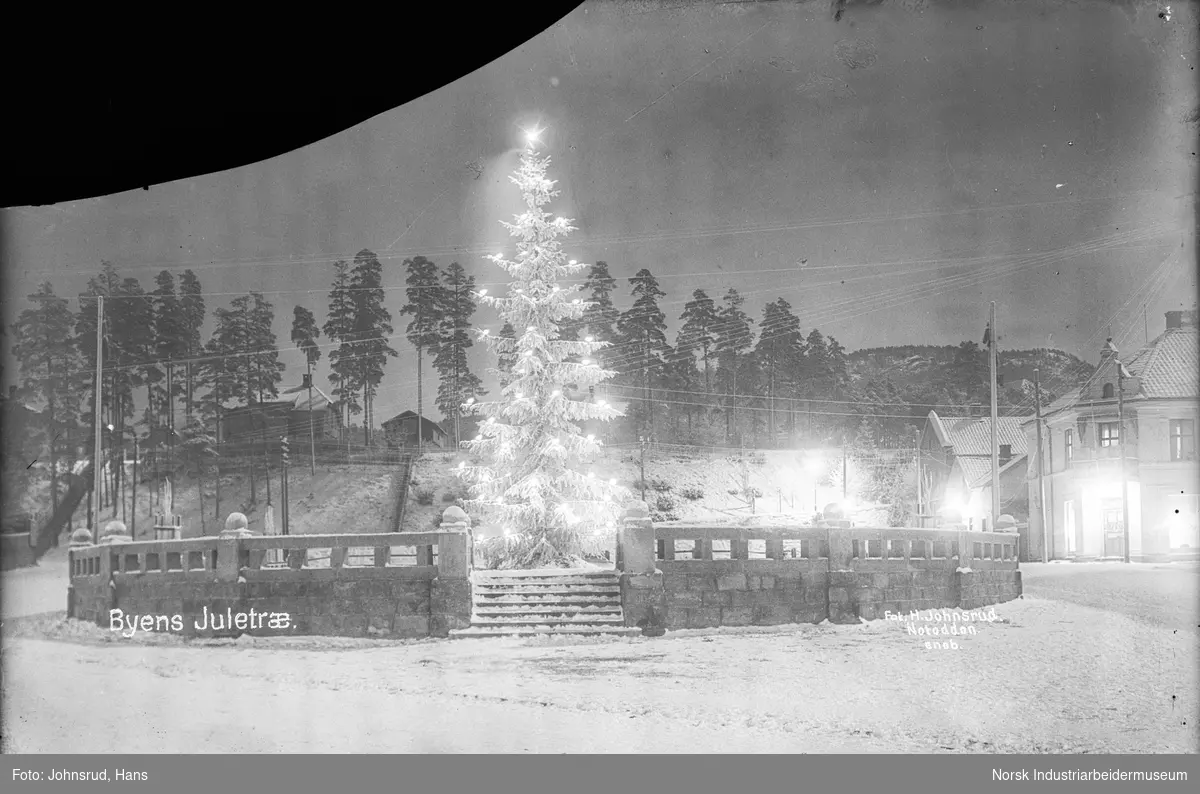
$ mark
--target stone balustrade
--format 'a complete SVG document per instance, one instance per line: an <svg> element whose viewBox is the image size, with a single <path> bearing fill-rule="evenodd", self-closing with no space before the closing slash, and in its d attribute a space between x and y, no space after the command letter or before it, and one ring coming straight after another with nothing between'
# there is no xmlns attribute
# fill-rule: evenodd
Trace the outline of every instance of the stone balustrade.
<svg viewBox="0 0 1200 794"><path fill-rule="evenodd" d="M974 532L958 529L852 527L845 524L811 527L762 527L707 525L653 526L644 505L636 503L628 511L618 538L617 561L627 624L669 629L830 621L851 622L882 617L885 613L953 607L974 608L1017 598L1021 592L1016 534L1001 532Z"/></svg>
<svg viewBox="0 0 1200 794"><path fill-rule="evenodd" d="M286 629L277 624L243 630L226 626L212 633L372 635L387 636L447 636L450 629L469 626L470 610L471 535L465 513L455 506L447 510L437 532L275 536L256 536L241 528L223 531L220 536L181 540L162 540L91 545L90 538L71 541L69 615L111 627L116 609L123 616L181 616L184 634L207 614L275 614L288 616ZM270 565L267 558L278 550L285 564Z"/></svg>

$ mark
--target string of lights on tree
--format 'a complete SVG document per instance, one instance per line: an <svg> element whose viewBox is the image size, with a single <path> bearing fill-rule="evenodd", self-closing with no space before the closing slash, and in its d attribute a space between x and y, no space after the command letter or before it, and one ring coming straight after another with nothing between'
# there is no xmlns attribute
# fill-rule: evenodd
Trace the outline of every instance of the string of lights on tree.
<svg viewBox="0 0 1200 794"><path fill-rule="evenodd" d="M500 337L483 328L478 335L491 352L514 361L510 379L495 401L466 403L463 411L483 416L476 439L462 443L473 461L460 463L460 476L471 485L467 508L490 518L503 527L508 555L501 567L529 567L570 564L579 559L585 533L613 525L628 495L628 490L585 469L600 451L601 443L593 434L584 434L582 424L619 418L622 412L605 401L576 400L569 393L570 386L583 391L618 374L600 367L594 356L607 344L587 335L582 341L561 340L559 329L564 320L579 320L590 304L578 297L579 286L563 287L559 284L587 267L564 254L560 239L576 229L569 219L552 215L543 208L560 193L546 174L551 161L536 152L542 130L528 130L518 170L509 178L522 192L526 210L511 223L500 222L517 241L515 259L499 253L485 258L506 271L510 278L508 294L502 297L478 290L478 302L496 309L502 321L521 331L513 338Z"/></svg>

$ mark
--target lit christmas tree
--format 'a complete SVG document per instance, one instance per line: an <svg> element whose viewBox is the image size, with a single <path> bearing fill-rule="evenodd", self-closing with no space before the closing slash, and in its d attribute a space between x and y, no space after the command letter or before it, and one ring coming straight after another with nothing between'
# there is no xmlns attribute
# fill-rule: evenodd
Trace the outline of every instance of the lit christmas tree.
<svg viewBox="0 0 1200 794"><path fill-rule="evenodd" d="M501 254L485 257L506 270L511 279L507 297L489 296L486 289L478 291L479 303L493 307L518 335L507 339L482 330L481 337L493 353L514 362L511 377L495 402L469 404L463 409L485 416L475 440L462 443L479 465L460 464L460 476L471 484L467 508L495 521L505 530L492 564L501 568L569 567L582 564L581 553L588 538L613 526L629 491L588 471L587 463L599 452L600 442L581 430L580 423L618 418L622 413L607 403L578 400L566 390L572 384L582 393L617 373L600 368L593 356L607 344L589 337L580 341L560 340L558 329L564 320L578 320L590 305L576 296L580 288L557 285L589 266L566 258L559 240L575 228L567 218L554 217L543 209L559 193L546 175L551 158L537 156L538 131L529 132L519 168L511 180L521 189L527 209L511 223L501 222L517 240L517 258L508 260Z"/></svg>

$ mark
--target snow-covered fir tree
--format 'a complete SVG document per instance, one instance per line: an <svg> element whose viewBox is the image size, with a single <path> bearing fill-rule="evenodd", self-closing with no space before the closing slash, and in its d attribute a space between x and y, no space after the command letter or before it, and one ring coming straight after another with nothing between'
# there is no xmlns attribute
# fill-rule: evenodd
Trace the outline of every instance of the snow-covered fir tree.
<svg viewBox="0 0 1200 794"><path fill-rule="evenodd" d="M496 308L502 321L515 328L515 337L506 339L483 329L480 336L495 355L515 361L511 374L496 401L471 404L464 409L484 416L476 439L463 442L475 465L460 464L460 476L472 485L466 507L504 527L503 550L492 558L496 568L566 567L579 564L586 539L615 524L629 491L592 473L588 464L599 452L601 442L581 430L581 423L616 419L622 412L603 401L580 400L566 388L573 383L580 394L617 373L602 369L594 357L606 344L589 336L576 341L560 340L558 328L582 317L590 304L578 297L579 286L558 286L589 266L567 258L559 240L575 229L570 220L547 213L545 206L560 193L546 175L551 158L538 156L536 134L531 133L512 181L521 189L527 210L515 217L515 223L501 222L516 240L517 255L510 260L501 253L487 258L506 271L510 278L508 293L502 297L488 295L486 289L477 292L480 304Z"/></svg>

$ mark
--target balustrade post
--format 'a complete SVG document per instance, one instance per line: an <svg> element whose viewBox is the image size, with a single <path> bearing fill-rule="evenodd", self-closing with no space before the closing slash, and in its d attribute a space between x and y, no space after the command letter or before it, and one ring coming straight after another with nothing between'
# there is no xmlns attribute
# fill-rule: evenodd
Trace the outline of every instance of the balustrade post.
<svg viewBox="0 0 1200 794"><path fill-rule="evenodd" d="M459 506L451 506L444 511L439 531L437 561L438 574L431 584L430 617L429 631L432 636L447 637L451 630L469 628L472 609L471 563L473 550L470 517Z"/></svg>
<svg viewBox="0 0 1200 794"><path fill-rule="evenodd" d="M628 505L618 533L618 570L620 578L622 604L626 625L640 627L647 636L659 636L665 632L666 618L666 600L662 576L656 565L656 543L654 529L646 502L634 501Z"/></svg>
<svg viewBox="0 0 1200 794"><path fill-rule="evenodd" d="M618 558L621 572L637 575L650 575L656 571L656 549L653 525L649 516L649 510L645 502L635 501L627 507L618 536L619 553Z"/></svg>

